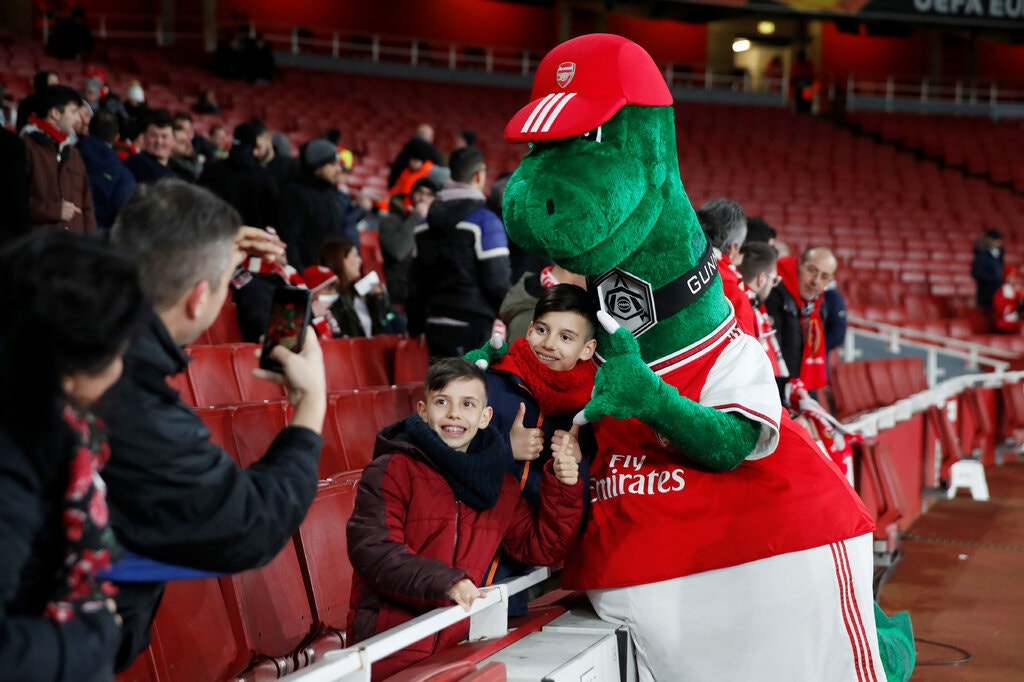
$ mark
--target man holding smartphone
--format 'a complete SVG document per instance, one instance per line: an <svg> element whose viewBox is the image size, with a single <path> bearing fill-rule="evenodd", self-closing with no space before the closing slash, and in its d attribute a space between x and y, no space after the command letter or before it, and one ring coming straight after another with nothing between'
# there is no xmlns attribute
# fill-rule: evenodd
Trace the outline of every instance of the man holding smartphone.
<svg viewBox="0 0 1024 682"><path fill-rule="evenodd" d="M323 360L315 334L307 334L299 353L275 346L271 356L282 365L281 373L255 370L260 377L283 385L294 408L292 423L279 434L263 458L247 469L240 469L225 451L210 441L210 432L165 379L185 371L188 358L181 349L213 324L226 298L232 274L244 256L278 257L285 251L282 242L271 233L242 226L238 212L208 191L177 180L166 180L140 189L122 209L110 238L138 264L142 288L153 303L154 316L126 356L124 376L113 390L112 408L105 412L112 454L105 471L112 525L121 543L130 551L150 559L199 570L230 574L267 564L295 534L315 496L322 427L327 405ZM163 593L164 582L119 582L118 606L125 625L116 667L123 670L148 645L151 624Z"/></svg>

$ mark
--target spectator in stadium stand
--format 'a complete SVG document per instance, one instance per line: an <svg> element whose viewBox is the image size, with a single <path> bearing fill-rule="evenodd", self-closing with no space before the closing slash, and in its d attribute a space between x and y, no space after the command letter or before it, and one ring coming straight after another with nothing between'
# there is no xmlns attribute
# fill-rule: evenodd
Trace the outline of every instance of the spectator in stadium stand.
<svg viewBox="0 0 1024 682"><path fill-rule="evenodd" d="M266 155L271 146L270 133L262 122L253 121L240 124L235 128L232 147L227 159L210 162L203 171L199 184L209 189L233 206L241 215L243 224L263 228L277 225L279 192L277 184L269 172L262 164L260 154Z"/></svg>
<svg viewBox="0 0 1024 682"><path fill-rule="evenodd" d="M755 334L754 312L751 308L742 279L735 266L741 261L740 248L746 239L747 231L747 222L745 213L739 204L724 198L716 198L705 203L697 211L697 218L716 256L724 293L731 303L741 330L751 335Z"/></svg>
<svg viewBox="0 0 1024 682"><path fill-rule="evenodd" d="M971 275L976 283L976 306L986 310L991 310L994 294L1003 285L1004 260L1003 234L997 229L988 229L975 241Z"/></svg>
<svg viewBox="0 0 1024 682"><path fill-rule="evenodd" d="M121 161L112 147L118 136L118 121L116 115L107 110L99 109L89 124L89 135L79 140L77 146L87 169L97 225L100 231L107 232L112 226L119 211L136 189L137 183L134 177Z"/></svg>
<svg viewBox="0 0 1024 682"><path fill-rule="evenodd" d="M124 109L128 116L130 122L134 122L139 128L144 127L150 118L151 110L146 101L144 90L139 80L132 80L127 91L127 96L123 103Z"/></svg>
<svg viewBox="0 0 1024 682"><path fill-rule="evenodd" d="M102 93L104 87L102 82L98 79L94 78L87 78L82 88L82 96L84 101L95 112L101 107Z"/></svg>
<svg viewBox="0 0 1024 682"><path fill-rule="evenodd" d="M822 247L810 247L800 257L784 256L779 258L777 268L781 278L780 284L774 287L766 302L766 309L773 322L783 357L790 373L789 379L800 379L807 391L814 392L827 384L826 339L830 325L836 324L835 317L824 302L824 291L835 275L838 263L829 249ZM783 403L787 404L787 379L780 377L779 382Z"/></svg>
<svg viewBox="0 0 1024 682"><path fill-rule="evenodd" d="M38 105L38 97L40 92L44 89L51 86L59 85L59 75L50 71L41 71L36 73L33 79L33 92L22 99L18 106L16 117L15 127L18 132L27 124L31 115L35 113Z"/></svg>
<svg viewBox="0 0 1024 682"><path fill-rule="evenodd" d="M203 91L200 95L197 102L192 109L197 113L202 114L220 114L221 110L216 97L216 93L214 89L210 88Z"/></svg>
<svg viewBox="0 0 1024 682"><path fill-rule="evenodd" d="M493 599L478 589L499 547L527 565L546 566L560 564L577 534L582 517L583 489L573 446L555 445L552 462L544 467L540 482L539 509L533 509L506 468L507 446L497 429L489 426L493 409L487 404L487 383L483 370L463 358L443 358L429 367L417 413L385 429L378 435L371 463L363 470L353 511L347 526L348 553L354 570L348 619L350 644L357 643L437 607L456 604L468 610L477 598ZM372 680L382 680L428 656L464 640L469 630L469 620L463 620L373 663Z"/></svg>
<svg viewBox="0 0 1024 682"><path fill-rule="evenodd" d="M399 196L403 197L406 210L412 209L410 203L412 188L419 179L429 176L436 163L431 160L431 146L422 139L415 138L407 144L407 166L398 176L397 180L390 186L387 195L378 201L377 205L380 211L388 211L392 197Z"/></svg>
<svg viewBox="0 0 1024 682"><path fill-rule="evenodd" d="M425 333L430 353L438 356L461 355L480 346L489 339L502 302L511 287L508 239L501 219L486 207L485 187L487 170L483 153L476 147L466 147L453 152L450 161L452 182L440 193L430 208L425 222L415 229L416 251L410 275L409 295L406 304L410 334Z"/></svg>
<svg viewBox="0 0 1024 682"><path fill-rule="evenodd" d="M4 549L0 554L0 677L21 682L72 680L99 682L113 679L113 663L122 636L111 584L97 577L118 549L107 522L108 510L99 473L110 456L102 426L90 409L121 374L125 349L145 322L146 307L133 264L101 241L62 231L49 231L24 237L0 253L0 295L6 319L0 327L0 374L6 388L0 396L0 529Z"/></svg>
<svg viewBox="0 0 1024 682"><path fill-rule="evenodd" d="M392 197L390 211L381 217L379 227L379 240L383 258L385 278L392 301L396 304L404 305L408 295L409 277L415 246L414 230L426 217L430 207L441 189L441 185L431 177L425 177L418 180L413 187L411 195L412 209L406 210L404 197L397 195Z"/></svg>
<svg viewBox="0 0 1024 682"><path fill-rule="evenodd" d="M20 133L25 143L28 163L30 217L32 229L61 228L79 232L94 232L97 226L87 172L81 156L74 145L74 129L79 120L79 110L83 103L78 92L67 86L58 85L44 89L37 98L38 107Z"/></svg>
<svg viewBox="0 0 1024 682"><path fill-rule="evenodd" d="M747 235L744 244L751 242L762 242L774 247L777 236L777 231L772 227L760 216L747 217Z"/></svg>
<svg viewBox="0 0 1024 682"><path fill-rule="evenodd" d="M341 144L342 133L340 128L331 128L326 130L323 137L335 145L338 149L340 158L343 165L351 169L354 164L354 155L352 151Z"/></svg>
<svg viewBox="0 0 1024 682"><path fill-rule="evenodd" d="M29 204L29 177L27 171L28 162L25 142L16 134L4 128L0 128L0 205L3 209L0 213L0 245L28 232L31 224Z"/></svg>
<svg viewBox="0 0 1024 682"><path fill-rule="evenodd" d="M995 327L997 332L1007 334L1019 334L1021 330L1021 321L1020 317L1021 309L1024 304L1024 292L1021 288L1019 270L1014 266L1006 266L1004 274L1004 280L1002 285L995 293L993 297L993 310Z"/></svg>
<svg viewBox="0 0 1024 682"><path fill-rule="evenodd" d="M844 343L848 327L846 299L839 290L835 278L823 291L823 306L828 312L829 317L828 322L825 326L826 362L828 362L828 354L833 350L841 347Z"/></svg>
<svg viewBox="0 0 1024 682"><path fill-rule="evenodd" d="M742 259L738 270L744 282L755 320L755 336L764 348L770 360L776 377L789 377L789 372L781 351L774 327L765 307L765 303L778 282L777 266L778 254L774 248L763 242L752 241L748 239L741 248Z"/></svg>
<svg viewBox="0 0 1024 682"><path fill-rule="evenodd" d="M197 182L205 167L204 159L195 150L192 145L190 127L173 117L172 130L173 137L172 152L168 165L175 173L177 177L189 182Z"/></svg>
<svg viewBox="0 0 1024 682"><path fill-rule="evenodd" d="M813 63L807 56L805 50L801 49L797 53L795 58L790 66L790 89L795 102L796 112L801 113L810 113L813 107L815 78L815 67Z"/></svg>
<svg viewBox="0 0 1024 682"><path fill-rule="evenodd" d="M397 315L390 303L387 291L381 283L372 284L367 293L361 294L354 285L362 278L362 258L352 242L343 238L332 238L325 242L319 253L319 263L338 277L337 289L339 296L331 305L330 309L339 326L339 336L366 337L384 333L404 333L404 319ZM306 281L311 289L324 281L311 274L309 267L303 273L312 277L312 281Z"/></svg>
<svg viewBox="0 0 1024 682"><path fill-rule="evenodd" d="M359 239L358 223L364 214L363 210L338 188L344 173L336 146L324 139L315 139L307 143L300 154L302 169L297 178L285 184L281 191L277 229L288 248L288 263L300 271L309 265L315 264L321 247L326 240L333 237L343 237L357 244Z"/></svg>
<svg viewBox="0 0 1024 682"><path fill-rule="evenodd" d="M231 138L228 134L226 127L220 124L214 124L209 130L209 137L214 149L214 156L209 158L212 160L213 158L220 159L227 158L229 153Z"/></svg>
<svg viewBox="0 0 1024 682"><path fill-rule="evenodd" d="M198 157L200 162L204 165L207 161L211 162L217 158L217 149L209 139L200 134L196 131L192 117L187 111L177 111L173 117L173 126L176 131L179 129L184 130L193 150Z"/></svg>
<svg viewBox="0 0 1024 682"><path fill-rule="evenodd" d="M93 46L93 37L86 21L85 9L81 7L76 7L71 10L69 15L58 20L55 25L50 40L49 48L58 59L86 59Z"/></svg>
<svg viewBox="0 0 1024 682"><path fill-rule="evenodd" d="M295 410L289 426L282 430L259 463L241 469L224 450L210 441L210 431L165 379L185 372L188 359L182 348L203 333L217 318L243 255L273 259L283 255L284 245L270 233L242 225L237 211L208 191L176 179L141 187L123 209L111 234L112 241L138 266L142 289L154 308L139 338L128 349L124 375L111 391L115 405L101 413L108 425L112 457L104 472L111 510L111 524L124 548L140 556L173 565L163 567L169 579L179 567L217 572L238 572L267 564L292 538L316 494L322 426L327 406L322 354L315 334L307 334L300 353L276 346L271 355L282 364L283 373L254 370L257 377L283 385ZM163 574L146 582L120 582L117 600L124 636L117 667L123 670L148 645L150 627L164 589Z"/></svg>
<svg viewBox="0 0 1024 682"><path fill-rule="evenodd" d="M271 134L272 146L272 154L270 159L262 162L264 166L277 183L279 190L287 182L297 176L300 170L299 160L295 158L290 140L287 136L280 132L276 132Z"/></svg>
<svg viewBox="0 0 1024 682"><path fill-rule="evenodd" d="M158 109L150 112L145 124L142 151L128 158L124 163L134 176L139 184L152 184L162 179L178 177L169 164L173 148L173 120L167 109Z"/></svg>
<svg viewBox="0 0 1024 682"><path fill-rule="evenodd" d="M436 165L443 165L445 160L433 144L434 138L434 131L432 126L426 123L422 123L417 128L414 137L407 142L391 164L388 180L388 188L394 186L399 176L408 166L408 161L413 147L427 150L426 158ZM425 142L429 145L425 149L417 140Z"/></svg>

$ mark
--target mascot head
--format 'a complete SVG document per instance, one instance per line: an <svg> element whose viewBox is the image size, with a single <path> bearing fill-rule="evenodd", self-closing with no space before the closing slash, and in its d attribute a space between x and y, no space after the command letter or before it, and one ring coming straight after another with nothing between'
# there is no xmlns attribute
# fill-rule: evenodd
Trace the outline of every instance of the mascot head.
<svg viewBox="0 0 1024 682"><path fill-rule="evenodd" d="M714 260L679 177L672 94L650 55L635 43L616 35L592 34L572 39L554 48L538 65L530 102L514 116L505 128L506 141L531 143L531 148L506 186L503 210L508 236L526 251L546 256L571 271L587 276L607 311L638 336L687 309L691 314L686 338L722 321L728 312ZM674 330L663 329L652 336L673 338L656 341L657 347L679 343L678 319Z"/></svg>

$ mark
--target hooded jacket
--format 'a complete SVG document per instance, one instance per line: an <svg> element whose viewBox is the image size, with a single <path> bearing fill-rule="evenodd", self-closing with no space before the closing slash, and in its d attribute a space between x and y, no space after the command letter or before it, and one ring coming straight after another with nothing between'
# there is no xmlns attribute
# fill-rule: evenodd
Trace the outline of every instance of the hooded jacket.
<svg viewBox="0 0 1024 682"><path fill-rule="evenodd" d="M521 496L516 481L498 467L489 467L483 480L470 480L466 487L497 500L490 506L471 503L456 494L450 480L459 478L459 471L446 471L426 452L447 447L418 415L384 429L378 436L372 461L363 471L352 516L348 523L348 551L354 571L348 623L350 642L356 643L438 607L452 606L447 590L465 577L482 586L488 568L499 546L529 565L553 565L563 561L579 527L582 514L582 483L567 486L557 480L548 464L541 485L541 506L536 510ZM469 632L466 619L373 665L373 680L382 679L439 650L461 641ZM501 436L493 427L479 431L465 456L505 457Z"/></svg>
<svg viewBox="0 0 1024 682"><path fill-rule="evenodd" d="M97 224L100 229L107 230L111 228L121 208L136 189L137 183L134 176L125 166L111 146L99 138L88 136L77 141L77 147L87 169Z"/></svg>
<svg viewBox="0 0 1024 682"><path fill-rule="evenodd" d="M496 319L503 299L511 286L511 271L507 236L500 218L485 207L486 199L481 191L463 185L443 190L431 206L426 221L417 226L414 232L417 252L412 265L407 309L410 333L422 333L427 317L438 316L488 326Z"/></svg>
<svg viewBox="0 0 1024 682"><path fill-rule="evenodd" d="M63 142L58 141L31 123L22 130L29 167L29 201L32 230L63 227L73 231L89 233L96 231L96 221L86 168L70 137ZM65 200L74 203L82 212L66 222L61 219L62 204Z"/></svg>

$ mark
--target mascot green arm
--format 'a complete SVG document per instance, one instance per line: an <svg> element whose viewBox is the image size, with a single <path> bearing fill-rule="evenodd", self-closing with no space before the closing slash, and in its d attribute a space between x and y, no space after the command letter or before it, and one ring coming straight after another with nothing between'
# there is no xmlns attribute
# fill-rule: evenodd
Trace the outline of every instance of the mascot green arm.
<svg viewBox="0 0 1024 682"><path fill-rule="evenodd" d="M600 369L595 380L595 394L584 410L586 421L596 421L606 416L622 420L636 418L654 428L690 459L712 470L725 471L735 469L754 448L760 435L761 426L741 416L707 407L681 396L676 389L660 379L641 359L636 339L601 310L597 315L609 336L605 348L605 363Z"/></svg>
<svg viewBox="0 0 1024 682"><path fill-rule="evenodd" d="M535 143L507 184L504 207L505 224L512 240L530 252L545 255L567 269L587 276L592 285L609 272L620 270L658 290L700 266L708 245L680 181L675 139L674 113L671 106L626 106L596 130L581 136ZM728 318L730 309L718 277L714 277L698 298L670 315L657 314L657 323L633 335L623 328L614 334L598 330L598 352L606 362L597 373L594 398L584 413L591 422L603 417L638 418L665 437L689 459L712 470L733 470L756 448L760 426L738 414L716 410L680 396L677 390L660 379L647 365L706 338Z"/></svg>

